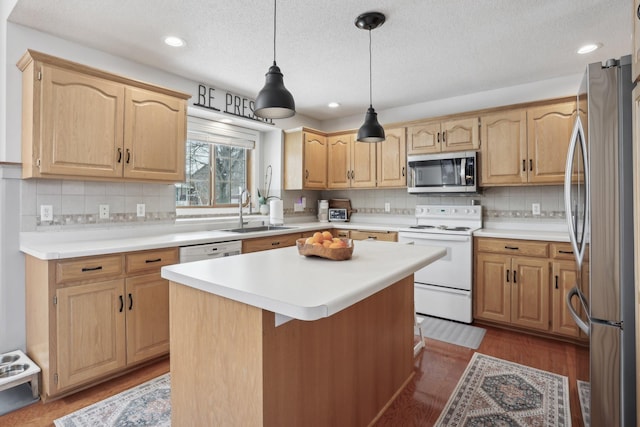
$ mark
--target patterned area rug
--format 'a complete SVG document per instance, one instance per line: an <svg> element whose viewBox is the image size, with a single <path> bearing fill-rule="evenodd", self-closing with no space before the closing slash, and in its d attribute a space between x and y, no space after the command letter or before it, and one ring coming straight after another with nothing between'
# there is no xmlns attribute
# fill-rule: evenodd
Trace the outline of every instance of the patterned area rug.
<svg viewBox="0 0 640 427"><path fill-rule="evenodd" d="M590 393L590 383L585 381L577 380L577 384L580 403L583 418L584 426L586 427L590 427L590 402L591 398Z"/></svg>
<svg viewBox="0 0 640 427"><path fill-rule="evenodd" d="M435 425L439 426L466 426L470 427L489 426L519 427L532 426L559 427L571 427L571 422L568 387L568 378L563 376L521 365L478 353L475 353Z"/></svg>
<svg viewBox="0 0 640 427"><path fill-rule="evenodd" d="M99 426L104 427L137 426L162 427L171 425L170 374L165 374L154 379L58 419L54 421L56 427L74 427Z"/></svg>

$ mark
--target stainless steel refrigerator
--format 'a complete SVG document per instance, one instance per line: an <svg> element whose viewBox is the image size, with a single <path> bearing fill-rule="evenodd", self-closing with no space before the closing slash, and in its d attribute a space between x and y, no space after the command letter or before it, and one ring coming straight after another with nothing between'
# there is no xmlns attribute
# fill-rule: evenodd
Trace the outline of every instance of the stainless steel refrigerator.
<svg viewBox="0 0 640 427"><path fill-rule="evenodd" d="M636 426L636 387L635 332L633 195L632 156L632 104L631 57L626 56L618 60L590 64L587 68L578 95L578 113L567 158L565 177L565 210L578 273L576 286L568 293L566 301L573 317L583 331L589 335L591 400L590 412L591 426ZM589 262L584 261L587 253Z"/></svg>

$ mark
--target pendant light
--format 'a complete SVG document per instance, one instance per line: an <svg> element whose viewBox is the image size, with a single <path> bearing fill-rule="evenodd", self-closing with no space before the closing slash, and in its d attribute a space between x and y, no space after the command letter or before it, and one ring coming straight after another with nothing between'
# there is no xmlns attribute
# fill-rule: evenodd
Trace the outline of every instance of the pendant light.
<svg viewBox="0 0 640 427"><path fill-rule="evenodd" d="M363 124L359 129L357 135L357 141L374 143L385 140L385 135L384 128L379 124L375 110L372 105L372 71L371 30L381 26L385 21L385 15L378 12L368 12L358 16L355 21L355 25L359 28L369 31L369 86L370 104L365 116L365 120Z"/></svg>
<svg viewBox="0 0 640 427"><path fill-rule="evenodd" d="M292 94L284 87L283 75L276 63L276 0L274 0L274 57L273 64L266 74L266 82L264 86L257 95L255 102L254 114L260 118L277 119L290 117L295 114L295 104Z"/></svg>

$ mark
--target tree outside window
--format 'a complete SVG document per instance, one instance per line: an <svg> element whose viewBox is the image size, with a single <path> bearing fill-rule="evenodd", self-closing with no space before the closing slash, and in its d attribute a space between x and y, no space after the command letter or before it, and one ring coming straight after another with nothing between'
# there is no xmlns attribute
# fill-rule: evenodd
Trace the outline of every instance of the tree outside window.
<svg viewBox="0 0 640 427"><path fill-rule="evenodd" d="M247 167L248 149L230 145L218 144L188 139L186 145L186 165L185 172L186 178L184 183L176 184L176 206L183 207L223 207L237 204L240 187L247 188Z"/></svg>

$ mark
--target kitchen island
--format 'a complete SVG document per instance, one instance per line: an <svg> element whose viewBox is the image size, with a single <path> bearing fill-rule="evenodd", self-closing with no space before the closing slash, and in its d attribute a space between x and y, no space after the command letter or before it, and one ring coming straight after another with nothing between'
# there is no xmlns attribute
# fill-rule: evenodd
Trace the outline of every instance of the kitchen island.
<svg viewBox="0 0 640 427"><path fill-rule="evenodd" d="M172 425L273 426L355 426L368 425L379 416L413 375L413 272L444 256L445 249L385 242L358 241L351 260L336 261L300 256L294 247L163 267L162 276L170 281L170 316Z"/></svg>

